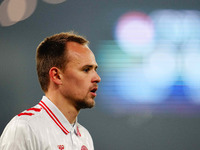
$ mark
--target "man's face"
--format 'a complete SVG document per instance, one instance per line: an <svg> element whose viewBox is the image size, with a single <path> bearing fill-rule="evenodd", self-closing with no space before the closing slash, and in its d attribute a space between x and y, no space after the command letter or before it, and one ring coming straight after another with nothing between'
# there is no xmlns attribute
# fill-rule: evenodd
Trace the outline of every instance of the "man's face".
<svg viewBox="0 0 200 150"><path fill-rule="evenodd" d="M97 65L94 54L93 53L87 46L79 44L75 42L68 42L67 45L67 59L69 60L63 73L62 79L61 92L65 99L69 101L76 107L76 109L86 108L90 108L94 106L95 104L94 98L96 97L96 92L98 87L97 84L102 80L99 76L96 71L97 67Z"/></svg>

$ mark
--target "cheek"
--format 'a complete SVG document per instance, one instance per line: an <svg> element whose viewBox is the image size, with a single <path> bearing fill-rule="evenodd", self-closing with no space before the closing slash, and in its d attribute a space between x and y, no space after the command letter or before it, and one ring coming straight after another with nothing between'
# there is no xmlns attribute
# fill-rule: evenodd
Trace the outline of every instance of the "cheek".
<svg viewBox="0 0 200 150"><path fill-rule="evenodd" d="M70 74L65 77L67 85L70 87L68 88L73 88L71 87L76 88L77 88L77 90L84 87L85 86L86 78L85 77L80 75L80 73L72 73L74 74Z"/></svg>

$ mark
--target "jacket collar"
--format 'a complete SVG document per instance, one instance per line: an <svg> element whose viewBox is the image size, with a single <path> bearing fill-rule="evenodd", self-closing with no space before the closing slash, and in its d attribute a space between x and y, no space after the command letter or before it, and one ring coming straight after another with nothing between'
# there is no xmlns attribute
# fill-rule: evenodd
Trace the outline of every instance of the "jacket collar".
<svg viewBox="0 0 200 150"><path fill-rule="evenodd" d="M52 120L53 121L54 121L61 130L66 134L75 132L77 136L81 136L78 125L77 119L76 117L76 121L74 125L72 126L66 118L58 108L45 96L44 95L42 99L39 103L39 104L46 112Z"/></svg>

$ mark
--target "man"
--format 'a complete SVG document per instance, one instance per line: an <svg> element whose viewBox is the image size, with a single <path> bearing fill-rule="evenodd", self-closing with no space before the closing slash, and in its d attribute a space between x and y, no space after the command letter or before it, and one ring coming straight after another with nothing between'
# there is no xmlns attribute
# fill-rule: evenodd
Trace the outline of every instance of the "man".
<svg viewBox="0 0 200 150"><path fill-rule="evenodd" d="M92 138L87 130L77 122L77 117L81 108L92 108L95 104L94 98L96 97L96 92L98 88L98 84L101 80L96 71L98 67L94 55L88 46L88 41L84 38L71 32L67 33L60 33L47 38L38 46L36 55L37 69L38 76L41 86L41 87L45 94L39 104L29 109L28 109L14 117L5 128L0 140L0 150L94 150Z"/></svg>

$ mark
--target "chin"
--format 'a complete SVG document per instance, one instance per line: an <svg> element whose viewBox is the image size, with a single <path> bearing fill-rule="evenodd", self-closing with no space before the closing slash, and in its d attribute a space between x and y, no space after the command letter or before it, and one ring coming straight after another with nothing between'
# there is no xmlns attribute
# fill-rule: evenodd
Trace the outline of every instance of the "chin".
<svg viewBox="0 0 200 150"><path fill-rule="evenodd" d="M94 99L89 100L91 99L87 100L88 101L81 101L77 102L77 108L80 109L93 108L95 106L95 102Z"/></svg>
<svg viewBox="0 0 200 150"><path fill-rule="evenodd" d="M95 106L95 102L93 98L92 101L91 101L87 103L86 102L86 107L84 108L93 108Z"/></svg>

